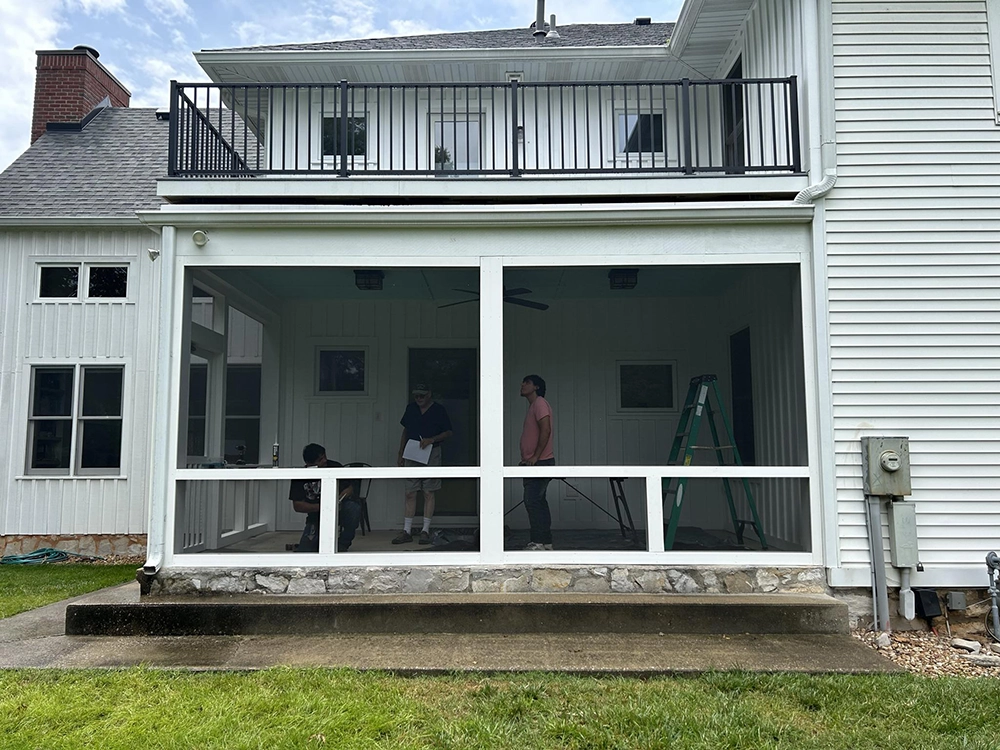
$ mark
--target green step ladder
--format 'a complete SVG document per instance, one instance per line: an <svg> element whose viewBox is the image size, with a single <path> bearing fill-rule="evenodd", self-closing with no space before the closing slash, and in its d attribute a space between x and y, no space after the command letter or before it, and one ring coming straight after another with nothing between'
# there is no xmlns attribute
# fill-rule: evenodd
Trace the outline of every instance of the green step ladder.
<svg viewBox="0 0 1000 750"><path fill-rule="evenodd" d="M733 454L733 465L743 465L730 424L726 417L716 374L702 374L691 379L679 422L668 460L668 465L676 465L683 449L683 466L691 466L695 450L714 450L719 466L726 466L725 451L731 450ZM753 520L743 520L738 517L729 478L722 478L729 509L738 543L743 544L745 527L751 526L759 541L762 549L768 549L762 523L759 517L748 479L741 479ZM663 479L664 503L666 507L671 498L669 520L665 538L665 550L672 550L675 539L688 477ZM710 389L729 440L729 445L721 445L709 393ZM714 445L709 446L696 444L703 417L707 417Z"/></svg>

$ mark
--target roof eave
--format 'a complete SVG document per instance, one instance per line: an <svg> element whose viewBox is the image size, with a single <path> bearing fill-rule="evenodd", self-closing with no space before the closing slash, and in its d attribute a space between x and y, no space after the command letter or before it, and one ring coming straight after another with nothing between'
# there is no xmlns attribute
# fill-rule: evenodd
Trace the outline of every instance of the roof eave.
<svg viewBox="0 0 1000 750"><path fill-rule="evenodd" d="M602 58L640 58L666 55L666 45L634 45L630 46L585 46L542 48L527 47L505 48L390 50L283 50L231 52L223 51L203 51L194 53L196 61L204 68L206 64L224 64L271 63L290 64L301 63L314 64L402 62L415 62L445 60L459 62L470 62L494 60L501 55L508 59L564 59L573 57Z"/></svg>

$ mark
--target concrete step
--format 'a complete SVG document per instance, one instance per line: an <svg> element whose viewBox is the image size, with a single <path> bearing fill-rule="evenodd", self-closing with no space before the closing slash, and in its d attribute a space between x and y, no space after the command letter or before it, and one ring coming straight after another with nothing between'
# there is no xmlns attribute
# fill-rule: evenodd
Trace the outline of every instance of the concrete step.
<svg viewBox="0 0 1000 750"><path fill-rule="evenodd" d="M175 636L198 635L294 635L415 633L432 634L675 634L848 634L848 605L829 596L790 594L723 595L567 594L489 594L274 597L250 596L156 599L133 602L86 600L66 606L66 635Z"/></svg>

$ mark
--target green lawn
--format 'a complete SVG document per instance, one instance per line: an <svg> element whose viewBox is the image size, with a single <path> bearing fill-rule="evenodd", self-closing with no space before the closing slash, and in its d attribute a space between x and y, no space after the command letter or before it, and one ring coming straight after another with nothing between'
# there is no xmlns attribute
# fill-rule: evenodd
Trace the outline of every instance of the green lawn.
<svg viewBox="0 0 1000 750"><path fill-rule="evenodd" d="M910 675L844 676L763 675L722 673L693 678L623 679L526 674L507 677L472 675L414 678L345 670L276 669L253 673L190 673L136 669L106 672L0 671L0 744L5 748L316 748L511 748L522 750L553 748L920 748L998 748L996 708L1000 703L1000 680L928 679Z"/></svg>
<svg viewBox="0 0 1000 750"><path fill-rule="evenodd" d="M38 565L0 565L0 618L9 616L67 598L135 579L136 565L42 564Z"/></svg>

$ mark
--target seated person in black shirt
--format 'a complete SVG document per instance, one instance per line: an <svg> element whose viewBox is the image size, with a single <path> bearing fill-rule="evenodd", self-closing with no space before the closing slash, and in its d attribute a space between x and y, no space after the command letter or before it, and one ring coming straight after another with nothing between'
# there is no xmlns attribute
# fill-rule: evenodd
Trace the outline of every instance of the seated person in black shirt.
<svg viewBox="0 0 1000 750"><path fill-rule="evenodd" d="M412 391L414 401L408 404L400 423L403 427L397 461L399 466L422 466L423 464L402 458L408 439L419 440L421 449L433 445L427 466L440 466L442 462L440 443L453 434L452 427L448 414L441 404L433 401L430 389L424 384L417 384ZM404 527L402 532L392 540L393 545L411 542L413 537L412 528L415 513L417 492L422 490L424 497L423 526L419 538L419 544L431 544L429 530L434 510L435 492L441 488L441 478L422 478L405 480Z"/></svg>
<svg viewBox="0 0 1000 750"><path fill-rule="evenodd" d="M319 544L321 483L319 479L296 479L291 482L289 496L295 511L307 514L304 529L299 543L296 548L296 552L319 552ZM339 516L340 532L336 551L347 551L352 544L362 513L357 480L343 480L338 483ZM340 463L328 460L323 446L312 443L303 448L303 458L306 467L341 467Z"/></svg>

